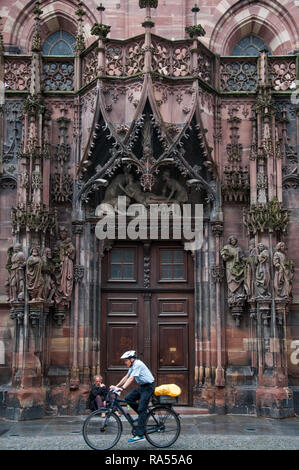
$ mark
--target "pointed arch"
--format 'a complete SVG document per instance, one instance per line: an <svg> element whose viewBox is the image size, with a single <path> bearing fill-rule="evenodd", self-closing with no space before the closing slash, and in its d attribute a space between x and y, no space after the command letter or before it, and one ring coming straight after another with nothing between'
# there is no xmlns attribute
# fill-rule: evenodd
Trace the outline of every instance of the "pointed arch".
<svg viewBox="0 0 299 470"><path fill-rule="evenodd" d="M273 54L278 55L285 55L294 51L298 46L299 39L295 22L287 9L279 2L275 0L249 0L246 2L239 0L236 4L230 7L219 19L212 33L209 46L213 51L221 55L230 55L234 45L240 40L249 34L253 34L262 39L269 47Z"/></svg>
<svg viewBox="0 0 299 470"><path fill-rule="evenodd" d="M55 2L55 7L54 9L51 0L46 0L41 6L43 13L41 16L41 35L42 43L51 34L60 30L64 30L76 36L77 26L77 21L75 13L78 4L72 0L59 0ZM26 6L19 10L18 15L12 15L9 26L10 36L9 43L21 46L22 53L29 53L34 32L34 16L33 11L35 4L35 0L31 0ZM84 6L86 13L84 20L84 34L88 43L92 42L92 38L90 35L90 27L96 21L96 17L90 9ZM15 16L14 21L12 18ZM5 31L6 25L3 30Z"/></svg>

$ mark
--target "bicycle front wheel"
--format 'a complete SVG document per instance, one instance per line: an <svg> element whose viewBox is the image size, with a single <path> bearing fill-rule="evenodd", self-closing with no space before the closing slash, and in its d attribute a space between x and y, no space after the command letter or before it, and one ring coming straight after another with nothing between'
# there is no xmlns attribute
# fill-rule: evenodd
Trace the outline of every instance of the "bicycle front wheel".
<svg viewBox="0 0 299 470"><path fill-rule="evenodd" d="M181 427L180 426L180 421L176 413L170 408L161 406L162 407L156 407L150 410L147 417L145 427L145 436L149 443L156 447L162 448L171 446L175 442L179 436Z"/></svg>
<svg viewBox="0 0 299 470"><path fill-rule="evenodd" d="M106 450L110 449L116 445L120 438L122 430L122 425L120 419L112 412L105 410L96 410L89 415L84 422L82 431L85 442L94 450Z"/></svg>

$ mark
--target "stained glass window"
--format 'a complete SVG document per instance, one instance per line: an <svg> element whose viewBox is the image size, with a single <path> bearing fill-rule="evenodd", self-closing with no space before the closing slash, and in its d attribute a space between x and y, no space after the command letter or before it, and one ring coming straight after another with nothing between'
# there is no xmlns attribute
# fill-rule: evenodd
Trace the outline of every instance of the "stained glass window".
<svg viewBox="0 0 299 470"><path fill-rule="evenodd" d="M271 55L271 53L268 46L259 38L253 35L251 35L244 38L235 45L231 53L232 56L257 56L259 55L261 50L267 50L269 55Z"/></svg>
<svg viewBox="0 0 299 470"><path fill-rule="evenodd" d="M65 31L61 30L54 33L49 36L46 40L43 45L43 56L74 56L74 51L75 43L76 41L74 36L69 33Z"/></svg>

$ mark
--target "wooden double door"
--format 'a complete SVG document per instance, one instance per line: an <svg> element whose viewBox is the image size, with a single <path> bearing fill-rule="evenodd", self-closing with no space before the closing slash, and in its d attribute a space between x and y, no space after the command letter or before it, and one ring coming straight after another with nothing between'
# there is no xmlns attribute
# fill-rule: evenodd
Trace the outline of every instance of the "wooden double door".
<svg viewBox="0 0 299 470"><path fill-rule="evenodd" d="M136 350L139 358L147 364L154 376L156 385L175 383L182 388L179 404L192 405L192 393L195 350L193 320L193 261L190 253L186 252L181 244L145 243L132 244L128 243L116 244L104 257L102 263L101 352L101 371L107 385L116 384L127 371L120 357L127 350Z"/></svg>

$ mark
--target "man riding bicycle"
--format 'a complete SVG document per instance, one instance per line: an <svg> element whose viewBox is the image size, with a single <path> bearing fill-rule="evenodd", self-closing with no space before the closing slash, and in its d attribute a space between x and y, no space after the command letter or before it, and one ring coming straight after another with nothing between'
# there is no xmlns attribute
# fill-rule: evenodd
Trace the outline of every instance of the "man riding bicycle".
<svg viewBox="0 0 299 470"><path fill-rule="evenodd" d="M136 358L137 356L136 351L126 351L121 357L124 361L126 366L129 367L128 373L124 376L116 386L111 386L110 389L114 389L116 391L123 391L127 389L135 379L139 387L125 396L125 400L138 415L138 424L136 428L136 435L127 442L132 443L144 439L144 430L147 413L147 408L151 397L154 391L154 377L146 365L140 360ZM137 403L138 399L140 403Z"/></svg>

